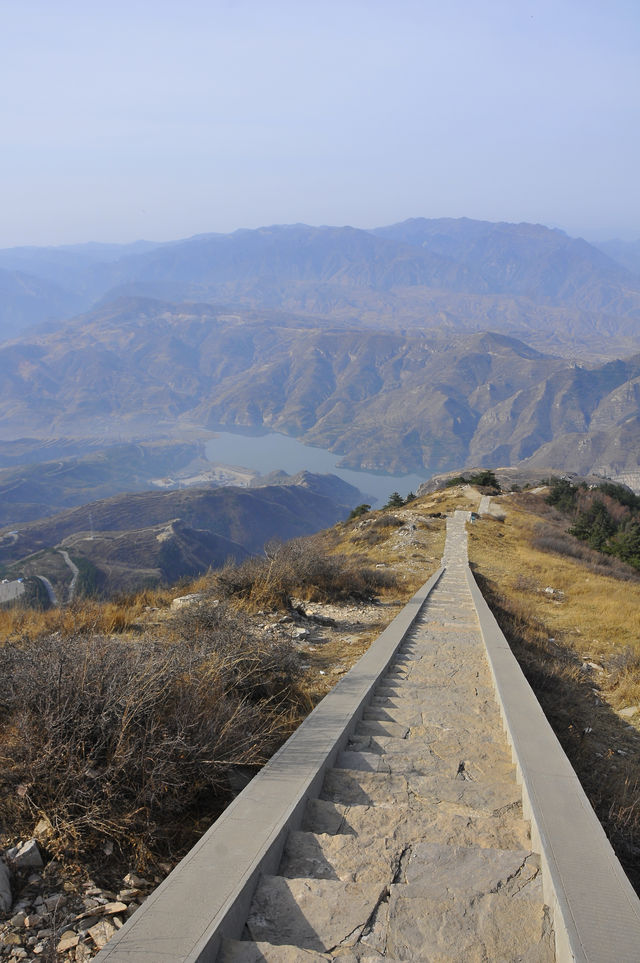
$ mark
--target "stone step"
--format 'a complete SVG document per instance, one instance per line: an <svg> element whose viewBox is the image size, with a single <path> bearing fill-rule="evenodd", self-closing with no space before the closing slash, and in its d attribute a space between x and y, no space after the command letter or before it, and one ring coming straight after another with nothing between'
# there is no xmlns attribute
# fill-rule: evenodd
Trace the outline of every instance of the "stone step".
<svg viewBox="0 0 640 963"><path fill-rule="evenodd" d="M400 723L384 720L370 720L366 719L359 722L356 729L356 732L363 735L370 735L389 736L400 739L406 738L410 731L409 727Z"/></svg>
<svg viewBox="0 0 640 963"><path fill-rule="evenodd" d="M499 714L498 708L492 693L484 691L482 686L472 684L468 686L460 686L448 688L444 686L424 687L420 696L420 687L416 687L416 691L413 695L409 689L406 696L401 694L390 697L385 695L373 696L370 705L366 708L373 710L381 708L391 710L403 708L421 710L435 706L438 710L450 707L459 708L463 711L476 713L480 707L487 707Z"/></svg>
<svg viewBox="0 0 640 963"><path fill-rule="evenodd" d="M217 963L322 963L333 958L328 954L323 954L312 951L304 950L297 946L275 945L264 941L258 942L239 940L224 939L219 953L217 957Z"/></svg>
<svg viewBox="0 0 640 963"><path fill-rule="evenodd" d="M418 744L413 752L377 753L348 748L337 756L335 768L356 771L406 774L415 773L424 775L433 774L440 774L465 778L472 780L499 778L505 779L515 775L515 767L511 761L497 760L486 756L481 760L471 752L459 752L443 756L427 746L420 745L421 740L414 740ZM407 744L410 740L399 740Z"/></svg>
<svg viewBox="0 0 640 963"><path fill-rule="evenodd" d="M486 706L492 709L499 716L497 704L491 691L483 691L483 685L472 684L468 686L442 687L444 686L423 687L421 696L421 688L417 686L414 692L407 686L407 695L401 694L390 697L386 695L374 695L366 711L379 709L398 710L405 708L418 710L437 705L438 710L442 708L460 706L462 710L474 712L478 711L478 707Z"/></svg>
<svg viewBox="0 0 640 963"><path fill-rule="evenodd" d="M289 834L278 873L286 878L306 878L339 880L344 882L391 883L398 880L400 865L405 847L401 842L380 835L374 838L365 838L351 834L340 835L322 834L304 831L296 831Z"/></svg>
<svg viewBox="0 0 640 963"><path fill-rule="evenodd" d="M313 951L303 950L297 947L277 946L264 942L257 943L248 941L238 941L224 939L221 951L217 958L218 963L317 963L338 958L341 963L380 963L381 958L378 953L369 955L366 951L360 950L357 954L349 952L340 952L338 957L331 954L321 954ZM385 954L384 959L386 963L402 963Z"/></svg>
<svg viewBox="0 0 640 963"><path fill-rule="evenodd" d="M404 676L386 674L380 678L376 690L383 689L397 690L407 685L416 688L421 685L442 686L448 686L452 684L468 683L476 679L485 686L490 685L490 677L484 655L474 658L470 652L461 653L457 660L443 661L434 664L431 651L428 657L412 661L408 666Z"/></svg>
<svg viewBox="0 0 640 963"><path fill-rule="evenodd" d="M492 736L472 730L453 730L446 727L430 727L421 740L417 740L378 735L354 734L348 744L346 751L353 751L393 755L398 754L417 758L426 753L434 753L444 759L471 757L482 764L485 762L512 766L511 752L501 733L496 733Z"/></svg>
<svg viewBox="0 0 640 963"><path fill-rule="evenodd" d="M492 687L478 679L473 678L467 681L459 680L447 686L431 683L427 675L424 681L408 679L403 683L392 686L384 684L380 693L376 690L370 702L370 707L385 706L397 707L402 705L409 706L429 705L435 701L449 703L485 701L491 704L495 703L494 691Z"/></svg>
<svg viewBox="0 0 640 963"><path fill-rule="evenodd" d="M293 946L319 953L325 953L338 946L346 950L356 945L375 910L388 891L388 885L381 883L358 883L321 879L286 879L280 876L266 876L261 879L255 892L246 926L247 933L251 940L278 945Z"/></svg>
<svg viewBox="0 0 640 963"><path fill-rule="evenodd" d="M377 930L384 935L385 952L404 960L436 960L440 963L459 963L463 961L515 961L519 963L553 963L555 956L554 936L548 908L544 904L540 873L530 879L516 878L495 891L452 898L449 894L443 897L425 895L422 885L395 885L391 887L389 901L379 908L376 921Z"/></svg>
<svg viewBox="0 0 640 963"><path fill-rule="evenodd" d="M383 807L403 806L412 810L421 807L436 807L441 806L449 811L464 814L491 814L521 801L521 791L514 780L504 779L471 780L461 777L434 774L369 772L340 769L331 769L326 774L320 798L346 805L373 805Z"/></svg>
<svg viewBox="0 0 640 963"><path fill-rule="evenodd" d="M445 707L434 705L427 708L413 709L406 706L394 707L372 707L364 710L362 719L355 731L360 731L362 723L378 722L389 723L398 723L412 730L431 729L434 725L449 726L457 725L465 731L482 726L499 728L501 724L500 715L496 706L484 704L463 707L453 705ZM416 731L415 735L423 735L424 733Z"/></svg>
<svg viewBox="0 0 640 963"><path fill-rule="evenodd" d="M535 856L527 852L504 853L487 850L442 847L436 843L423 846L422 859L413 853L403 860L403 869L407 881L391 884L388 898L380 901L370 921L364 938L367 948L379 952L383 958L390 954L404 960L427 961L508 961L525 960L549 963L555 959L552 930L544 904L540 874Z"/></svg>
<svg viewBox="0 0 640 963"><path fill-rule="evenodd" d="M319 834L337 835L342 838L349 834L372 840L380 836L404 846L417 841L432 842L454 845L501 849L527 849L530 845L529 825L522 819L522 808L520 799L500 812L489 814L449 812L445 807L437 807L432 811L419 811L402 805L386 808L340 804L321 799L308 801L301 829Z"/></svg>

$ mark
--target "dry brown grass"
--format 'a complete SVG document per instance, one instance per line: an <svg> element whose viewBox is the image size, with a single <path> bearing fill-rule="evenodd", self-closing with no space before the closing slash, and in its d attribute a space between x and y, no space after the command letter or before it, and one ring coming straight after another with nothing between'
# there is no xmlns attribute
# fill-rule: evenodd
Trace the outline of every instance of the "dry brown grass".
<svg viewBox="0 0 640 963"><path fill-rule="evenodd" d="M172 625L176 641L160 641L147 637L133 641L81 632L64 636L60 633L0 646L0 675L5 682L0 697L0 829L29 835L38 819L47 820L46 848L60 859L83 859L108 838L116 843L122 856L141 867L149 860L173 855L190 843L193 824L204 814L211 820L229 799L229 774L235 767L262 765L307 712L307 698L298 685L302 670L292 641L265 639L248 623L218 605L213 609L205 605L188 610Z"/></svg>
<svg viewBox="0 0 640 963"><path fill-rule="evenodd" d="M13 607L0 610L0 641L13 640L24 637L34 638L56 632L66 635L91 631L101 634L112 634L135 631L148 608L167 608L174 594L168 589L148 589L140 593L103 602L83 599L64 607L47 609Z"/></svg>
<svg viewBox="0 0 640 963"><path fill-rule="evenodd" d="M9 683L0 699L0 832L24 837L43 816L50 822L47 849L61 859L90 859L109 837L129 865L180 854L218 813L228 797L227 773L239 766L259 766L367 648L417 586L437 567L444 538L444 520L417 518L426 508L416 501L409 512L371 514L381 535L372 546L362 545L353 522L314 537L268 548L265 557L218 571L170 589L150 590L105 602L82 600L48 611L13 608L0 611L0 670ZM321 642L303 651L281 632L263 633L264 611L293 611L292 604L329 604L335 623ZM176 613L169 610L173 596L201 592L205 601Z"/></svg>
<svg viewBox="0 0 640 963"><path fill-rule="evenodd" d="M640 852L640 733L635 720L619 715L621 709L640 703L640 579L624 566L608 566L597 552L558 552L566 543L565 522L549 511L541 496L522 495L500 500L507 515L504 524L486 518L470 528L469 557L485 594L626 869L636 887L640 887L638 856Z"/></svg>
<svg viewBox="0 0 640 963"><path fill-rule="evenodd" d="M539 515L535 509L539 503L543 512L542 499L529 500L529 507L514 496L501 504L507 511L507 525L487 519L470 529L470 556L487 578L500 584L501 594L518 597L530 615L544 623L558 643L568 646L583 659L605 662L624 646L640 647L638 616L640 609L640 578L627 567L617 563L616 568L625 570L623 579L611 566L602 565L602 556L592 551L577 559L538 548L541 531L549 531L553 523ZM558 522L558 536L563 534L567 522Z"/></svg>

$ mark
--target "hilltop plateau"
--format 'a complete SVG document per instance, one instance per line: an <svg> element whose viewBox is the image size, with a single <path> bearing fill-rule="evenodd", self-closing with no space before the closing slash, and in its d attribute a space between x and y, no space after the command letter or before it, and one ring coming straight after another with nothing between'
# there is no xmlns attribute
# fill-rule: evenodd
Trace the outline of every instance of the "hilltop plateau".
<svg viewBox="0 0 640 963"><path fill-rule="evenodd" d="M3 672L15 680L5 704L9 726L0 727L0 745L7 761L0 776L0 833L5 846L36 835L49 861L38 884L25 882L19 894L28 902L64 888L64 902L57 903L61 927L77 931L89 957L95 950L77 923L87 889L119 892L127 868L159 882L238 789L364 650L413 591L435 568L443 547L444 515L459 507L478 511L483 490L466 483L439 490L392 509L362 513L311 539L298 539L270 553L180 586L180 604L173 603L175 588L99 605L93 602L41 613L15 609L1 614L6 642L0 649ZM640 655L632 612L640 602L639 573L566 532L572 516L547 501L548 489L493 497L470 528L470 557L473 568L619 856L636 887L640 824L637 814L637 767L640 756L638 665ZM142 901L152 885L142 880L131 906ZM0 933L25 937L7 918ZM48 749L58 748L64 732L64 751L40 751L44 731ZM75 711L78 725L69 729L63 719ZM13 720L20 720L21 739L14 738ZM56 679L55 697L42 699Z"/></svg>

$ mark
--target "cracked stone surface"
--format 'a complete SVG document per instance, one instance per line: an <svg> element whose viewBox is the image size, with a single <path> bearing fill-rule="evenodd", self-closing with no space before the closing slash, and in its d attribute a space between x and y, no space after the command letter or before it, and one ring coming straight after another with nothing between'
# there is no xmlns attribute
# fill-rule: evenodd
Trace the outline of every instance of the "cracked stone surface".
<svg viewBox="0 0 640 963"><path fill-rule="evenodd" d="M528 826L522 816L522 800L496 702L465 573L466 551L465 512L448 521L445 561L447 569L393 663L381 679L349 744L326 775L319 799L309 800L300 831L289 833L278 876L262 878L255 893L243 941L226 941L221 959L225 963L283 963L338 959L343 963L419 961L426 963L486 963L493 960L550 963L555 959L553 928L543 896L539 858L531 850Z"/></svg>
<svg viewBox="0 0 640 963"><path fill-rule="evenodd" d="M337 947L350 947L355 945L381 898L386 892L386 884L378 883L363 884L321 879L287 879L279 877L263 877L255 894L247 924L248 933L253 940L270 942L274 944L283 943L321 952L330 951Z"/></svg>

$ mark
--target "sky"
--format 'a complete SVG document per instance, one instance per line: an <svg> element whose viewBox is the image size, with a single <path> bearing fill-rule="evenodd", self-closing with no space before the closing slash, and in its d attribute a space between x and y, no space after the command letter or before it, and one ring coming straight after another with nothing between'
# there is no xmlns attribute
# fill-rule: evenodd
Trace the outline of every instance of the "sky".
<svg viewBox="0 0 640 963"><path fill-rule="evenodd" d="M167 0L0 0L0 247L104 241L163 240L277 223L344 224L367 228L415 217L461 217L542 223L591 240L640 238L640 4L635 0L423 0Z"/></svg>

